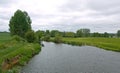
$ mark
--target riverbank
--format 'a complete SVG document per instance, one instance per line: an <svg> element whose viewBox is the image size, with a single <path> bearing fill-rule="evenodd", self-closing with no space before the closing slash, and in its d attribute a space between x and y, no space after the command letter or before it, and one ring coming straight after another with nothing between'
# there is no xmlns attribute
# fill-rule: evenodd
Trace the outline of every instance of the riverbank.
<svg viewBox="0 0 120 73"><path fill-rule="evenodd" d="M63 39L63 43L65 43L75 45L81 45L79 46L84 45L95 46L101 48L106 49L104 50L109 50L113 51L120 52L120 47L119 42L120 44L120 39L118 38L63 38L62 41Z"/></svg>
<svg viewBox="0 0 120 73"><path fill-rule="evenodd" d="M10 33L0 33L0 73L9 73L7 72L14 73L18 73L21 67L22 66L26 64L34 55L38 54L41 49L39 48L41 48L39 44L35 43L28 43L24 41L20 41L19 39L19 41L11 38L9 34Z"/></svg>
<svg viewBox="0 0 120 73"><path fill-rule="evenodd" d="M119 42L120 44L120 38L95 38L89 37L91 38L62 38L62 43L64 43L68 44L81 46L84 45L94 46L105 49L105 50L109 50L113 51L120 52L120 47ZM51 41L54 41L54 38L52 38Z"/></svg>

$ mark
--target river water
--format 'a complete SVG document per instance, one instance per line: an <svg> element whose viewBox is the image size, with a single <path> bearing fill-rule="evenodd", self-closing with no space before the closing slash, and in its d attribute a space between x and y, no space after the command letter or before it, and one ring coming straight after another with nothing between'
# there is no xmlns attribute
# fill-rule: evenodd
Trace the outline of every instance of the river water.
<svg viewBox="0 0 120 73"><path fill-rule="evenodd" d="M120 73L120 53L116 52L108 51L94 47L90 46L73 46L65 44L57 44L49 42L43 42L44 44L44 48L43 46L41 52L30 60L28 64L21 69L21 73Z"/></svg>

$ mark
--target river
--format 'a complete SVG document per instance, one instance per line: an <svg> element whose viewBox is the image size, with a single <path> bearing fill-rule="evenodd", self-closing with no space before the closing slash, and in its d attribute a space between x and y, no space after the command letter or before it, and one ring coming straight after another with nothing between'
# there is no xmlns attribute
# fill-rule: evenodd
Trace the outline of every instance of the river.
<svg viewBox="0 0 120 73"><path fill-rule="evenodd" d="M96 47L88 46L73 46L65 44L57 44L50 42L42 42L44 43L44 47L42 47L42 49L40 53L32 58L27 65L26 65L21 69L21 73L120 73L120 53L118 52L107 51Z"/></svg>

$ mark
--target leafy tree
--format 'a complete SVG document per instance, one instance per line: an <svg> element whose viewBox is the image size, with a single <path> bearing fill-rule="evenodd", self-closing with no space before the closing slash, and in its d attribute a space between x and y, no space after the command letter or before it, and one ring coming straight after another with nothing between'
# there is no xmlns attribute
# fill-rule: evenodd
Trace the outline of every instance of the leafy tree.
<svg viewBox="0 0 120 73"><path fill-rule="evenodd" d="M31 31L26 32L25 37L28 42L31 43L35 42L36 40L35 32L31 30Z"/></svg>
<svg viewBox="0 0 120 73"><path fill-rule="evenodd" d="M77 30L76 35L78 37L82 37L82 33L83 34L81 30Z"/></svg>
<svg viewBox="0 0 120 73"><path fill-rule="evenodd" d="M76 34L78 38L79 37L89 37L90 35L90 29L89 29L83 28L85 29L81 29L77 30Z"/></svg>
<svg viewBox="0 0 120 73"><path fill-rule="evenodd" d="M46 30L45 35L50 35L50 31L48 30Z"/></svg>
<svg viewBox="0 0 120 73"><path fill-rule="evenodd" d="M55 34L60 32L57 30L52 30L50 34L52 36L50 37L55 37Z"/></svg>
<svg viewBox="0 0 120 73"><path fill-rule="evenodd" d="M36 35L38 40L40 41L43 36L44 36L45 32L40 30L38 30L37 32L36 30Z"/></svg>
<svg viewBox="0 0 120 73"><path fill-rule="evenodd" d="M118 30L117 33L117 37L120 37L120 30Z"/></svg>
<svg viewBox="0 0 120 73"><path fill-rule="evenodd" d="M106 31L103 35L105 36L103 37L109 37L109 35Z"/></svg>
<svg viewBox="0 0 120 73"><path fill-rule="evenodd" d="M95 33L92 33L92 37L100 37L101 35L101 34L97 32L93 32Z"/></svg>
<svg viewBox="0 0 120 73"><path fill-rule="evenodd" d="M50 31L48 30L46 30L44 37L45 42L46 41L49 41L50 39Z"/></svg>
<svg viewBox="0 0 120 73"><path fill-rule="evenodd" d="M65 37L75 37L75 33L73 32L65 32Z"/></svg>
<svg viewBox="0 0 120 73"><path fill-rule="evenodd" d="M14 16L12 16L9 22L9 24L10 30L9 28L11 35L17 35L23 37L24 37L25 33L30 30L31 30L31 24L32 22L27 12L19 10L17 10L14 14Z"/></svg>

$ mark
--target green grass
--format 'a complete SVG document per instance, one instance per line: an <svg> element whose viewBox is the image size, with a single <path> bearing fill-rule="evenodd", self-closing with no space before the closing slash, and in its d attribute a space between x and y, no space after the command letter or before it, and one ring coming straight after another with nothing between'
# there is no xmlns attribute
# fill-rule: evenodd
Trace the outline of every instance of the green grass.
<svg viewBox="0 0 120 73"><path fill-rule="evenodd" d="M7 32L0 32L0 43L6 42L10 40L10 34Z"/></svg>
<svg viewBox="0 0 120 73"><path fill-rule="evenodd" d="M40 49L40 45L36 43L28 43L26 42L13 40L9 33L0 33L0 73L2 72L3 73L18 73L19 69L19 66L22 66L26 64L35 54L40 53L38 52L42 49ZM15 56L20 56L19 61L16 65L12 66L9 70L4 70L3 72L2 67L3 61L4 63L6 59L12 60L10 59L17 57Z"/></svg>
<svg viewBox="0 0 120 73"><path fill-rule="evenodd" d="M87 45L94 46L108 50L120 52L120 38L93 38L89 37L91 38L64 38L62 39L64 43L66 43L74 45Z"/></svg>

